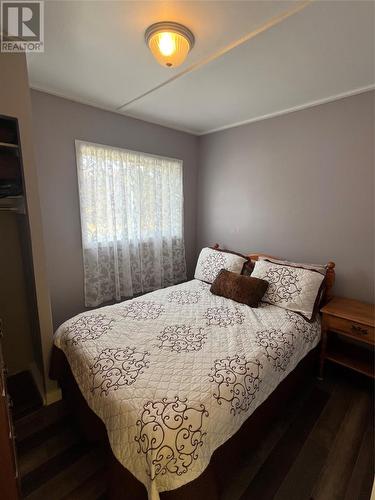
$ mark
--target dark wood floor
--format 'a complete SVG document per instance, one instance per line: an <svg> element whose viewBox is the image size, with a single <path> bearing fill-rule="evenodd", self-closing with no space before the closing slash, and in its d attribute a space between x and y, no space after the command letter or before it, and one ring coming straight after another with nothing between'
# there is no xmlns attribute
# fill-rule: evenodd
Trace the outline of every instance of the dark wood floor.
<svg viewBox="0 0 375 500"><path fill-rule="evenodd" d="M339 367L328 366L324 382L315 381L312 386L291 405L276 422L254 456L249 457L224 495L223 500L358 500L366 500L370 498L374 472L373 398L372 385L368 379L362 376L353 374ZM318 393L327 395L326 401L319 398Z"/></svg>
<svg viewBox="0 0 375 500"><path fill-rule="evenodd" d="M221 500L369 500L374 470L373 394L369 380L361 376L356 376L341 368L330 366L323 382L315 381L286 408L280 408L280 412L262 443L253 454L245 459L235 478L229 480ZM49 407L40 409L17 420L16 429L22 489L25 498L32 500L93 500L105 498L106 484L105 456L103 451L84 441L63 403L59 402Z"/></svg>
<svg viewBox="0 0 375 500"><path fill-rule="evenodd" d="M52 405L40 409L15 421L15 427L19 472L21 479L21 488L23 497L32 500L58 500L62 499L93 500L100 498L106 491L105 453L98 447L85 442L65 403L61 401Z"/></svg>

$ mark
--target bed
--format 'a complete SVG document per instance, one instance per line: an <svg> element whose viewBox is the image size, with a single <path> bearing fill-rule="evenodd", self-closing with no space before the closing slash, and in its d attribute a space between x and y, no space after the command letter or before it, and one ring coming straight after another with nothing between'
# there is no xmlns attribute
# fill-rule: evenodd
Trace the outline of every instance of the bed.
<svg viewBox="0 0 375 500"><path fill-rule="evenodd" d="M173 500L196 497L208 500L219 498L223 477L228 479L230 472L243 452L260 438L278 405L285 403L306 377L312 375L317 346L320 340L320 318L308 322L298 314L273 305L263 304L256 309L210 293L210 284L195 279L127 301L81 314L64 323L55 334L51 371L52 378L58 379L65 397L71 400L89 437L102 438L110 444L111 454L110 498L158 500L159 496ZM329 298L334 280L334 263L327 267L325 301ZM252 254L251 259L256 260L259 256Z"/></svg>

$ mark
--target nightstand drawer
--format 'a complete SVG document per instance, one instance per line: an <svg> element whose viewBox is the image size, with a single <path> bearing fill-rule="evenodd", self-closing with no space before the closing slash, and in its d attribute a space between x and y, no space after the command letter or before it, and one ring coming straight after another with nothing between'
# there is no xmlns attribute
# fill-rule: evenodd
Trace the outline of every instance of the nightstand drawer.
<svg viewBox="0 0 375 500"><path fill-rule="evenodd" d="M328 314L325 318L327 328L332 330L345 333L351 336L359 339L365 342L374 343L375 338L374 333L374 327L365 325L341 318L329 315Z"/></svg>

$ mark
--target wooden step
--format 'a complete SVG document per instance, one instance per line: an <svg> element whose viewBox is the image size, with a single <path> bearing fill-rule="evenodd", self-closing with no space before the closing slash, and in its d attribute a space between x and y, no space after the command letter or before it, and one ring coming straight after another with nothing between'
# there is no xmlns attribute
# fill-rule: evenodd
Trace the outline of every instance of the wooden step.
<svg viewBox="0 0 375 500"><path fill-rule="evenodd" d="M39 441L33 445L25 446L33 440L30 438L22 442L24 446L18 450L18 459L19 471L21 478L34 471L50 460L78 443L81 439L79 433L71 427L67 427L66 429L57 429L57 432L52 432L47 436L45 432L39 433Z"/></svg>
<svg viewBox="0 0 375 500"><path fill-rule="evenodd" d="M44 406L33 412L15 421L15 429L16 439L18 443L39 432L57 422L60 421L68 416L70 412L66 403L62 400L48 406Z"/></svg>
<svg viewBox="0 0 375 500"><path fill-rule="evenodd" d="M48 426L21 440L16 439L16 444L18 455L22 455L23 453L28 451L41 445L52 437L56 435L61 434L65 432L69 429L74 428L74 422L71 418L67 417Z"/></svg>
<svg viewBox="0 0 375 500"><path fill-rule="evenodd" d="M21 489L24 496L26 496L48 481L70 465L77 461L90 450L89 446L86 443L80 442L52 458L47 462L44 463L36 469L27 474L21 478Z"/></svg>
<svg viewBox="0 0 375 500"><path fill-rule="evenodd" d="M7 381L7 387L12 403L12 411L13 419L16 420L25 416L37 410L43 406L43 402L30 371L23 371L14 375L8 376Z"/></svg>
<svg viewBox="0 0 375 500"><path fill-rule="evenodd" d="M50 460L46 466L42 466L36 471L26 476L21 482L23 494L24 498L28 500L61 500L65 497L73 492L98 471L104 467L105 459L103 452L100 448L85 447L78 445L70 449L57 457Z"/></svg>

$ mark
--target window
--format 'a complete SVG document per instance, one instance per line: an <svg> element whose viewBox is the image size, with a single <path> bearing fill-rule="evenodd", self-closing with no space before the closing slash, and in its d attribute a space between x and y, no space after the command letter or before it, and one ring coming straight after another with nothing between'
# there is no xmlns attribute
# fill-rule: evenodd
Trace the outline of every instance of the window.
<svg viewBox="0 0 375 500"><path fill-rule="evenodd" d="M182 161L84 142L76 140L76 148L80 203L85 282L85 300L87 306L95 306L113 299L117 300L173 284L186 279L186 271L183 232L183 202Z"/></svg>

